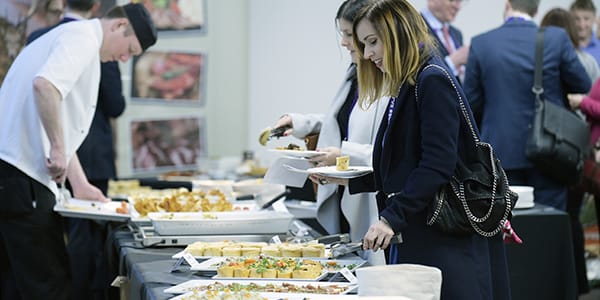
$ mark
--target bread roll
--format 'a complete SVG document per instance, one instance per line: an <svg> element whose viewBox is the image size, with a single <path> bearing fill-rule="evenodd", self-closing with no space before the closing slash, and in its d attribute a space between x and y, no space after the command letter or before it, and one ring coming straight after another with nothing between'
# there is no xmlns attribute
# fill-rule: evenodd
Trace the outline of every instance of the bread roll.
<svg viewBox="0 0 600 300"><path fill-rule="evenodd" d="M278 246L274 245L270 245L272 246L266 246L261 249L262 254L266 256L280 257L281 256L281 252Z"/></svg>
<svg viewBox="0 0 600 300"><path fill-rule="evenodd" d="M336 157L336 170L340 171L344 171L348 170L349 164L349 160L350 160L349 156L338 156L340 157Z"/></svg>
<svg viewBox="0 0 600 300"><path fill-rule="evenodd" d="M301 246L295 245L287 245L281 247L281 256L284 257L302 257L302 250Z"/></svg>
<svg viewBox="0 0 600 300"><path fill-rule="evenodd" d="M235 268L233 273L235 278L248 278L250 273L250 271L249 269L240 267L241 268Z"/></svg>
<svg viewBox="0 0 600 300"><path fill-rule="evenodd" d="M244 256L259 256L262 249L258 248L249 247L245 247L240 249L241 251L241 255Z"/></svg>
<svg viewBox="0 0 600 300"><path fill-rule="evenodd" d="M241 256L241 247L231 246L230 247L226 247L222 248L222 256Z"/></svg>
<svg viewBox="0 0 600 300"><path fill-rule="evenodd" d="M224 265L217 268L217 275L220 277L233 277L234 275L234 268L230 266L226 265Z"/></svg>

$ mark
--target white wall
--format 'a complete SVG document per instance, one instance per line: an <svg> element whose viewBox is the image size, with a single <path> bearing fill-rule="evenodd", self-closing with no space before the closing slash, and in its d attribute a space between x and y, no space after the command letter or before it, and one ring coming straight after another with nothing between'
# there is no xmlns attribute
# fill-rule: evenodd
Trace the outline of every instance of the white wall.
<svg viewBox="0 0 600 300"><path fill-rule="evenodd" d="M271 125L285 112L325 112L343 79L349 60L346 50L339 45L339 38L333 21L341 0L207 0L207 32L203 35L159 35L159 41L153 49L202 51L207 54L206 108L200 109L180 106L166 109L161 106L144 105L129 102L124 115L118 119L118 160L119 176L128 176L130 172L129 163L131 159L127 144L130 137L128 130L131 119L143 116L178 116L184 114L196 114L207 118L207 153L209 157L240 156L245 149L256 150L257 156L267 163L273 158L257 141L259 132L265 127ZM467 45L473 36L498 26L502 23L502 14L506 0L470 0L462 9L454 23L463 32ZM568 8L572 0L542 0L537 20L550 8L557 6ZM129 98L130 68L128 64L122 66L125 94ZM411 0L419 11L425 6L427 0ZM292 141L288 138L269 145L287 144ZM593 1L600 9L600 0Z"/></svg>
<svg viewBox="0 0 600 300"><path fill-rule="evenodd" d="M334 19L341 0L249 0L248 92L248 115L249 125L246 132L249 138L248 148L256 151L258 156L268 159L270 155L263 155L266 148L258 144L258 135L262 129L273 124L284 112L324 113L342 81L350 59L345 49L340 46ZM268 147L272 148L275 143L269 143Z"/></svg>

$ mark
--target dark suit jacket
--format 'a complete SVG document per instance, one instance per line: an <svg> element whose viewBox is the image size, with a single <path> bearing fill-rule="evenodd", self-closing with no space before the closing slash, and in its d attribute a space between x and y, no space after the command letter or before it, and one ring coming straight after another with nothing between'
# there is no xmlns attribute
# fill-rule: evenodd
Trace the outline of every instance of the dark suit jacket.
<svg viewBox="0 0 600 300"><path fill-rule="evenodd" d="M441 40L431 26L427 21L428 20L424 18L426 25L427 23L429 33L434 39L436 41L437 47L439 54L443 58L443 60L446 65L445 57L449 55L449 53L444 45L443 41ZM463 37L461 31L457 28L449 24L449 32L450 36L454 43L456 48L457 49L463 46Z"/></svg>
<svg viewBox="0 0 600 300"><path fill-rule="evenodd" d="M466 161L475 146L457 98L456 86L465 103L465 97L456 78L452 75L441 59L436 57L427 62L446 67L448 75L436 68L428 68L418 76L418 100L415 94L415 87L405 83L398 94L390 120L385 116L379 129L373 152L373 168L374 189L389 194L393 192L399 194L386 200L380 213L390 224L394 231L402 233L404 243L391 248L390 263L414 263L435 266L442 270L442 299L509 299L508 279L503 242L500 236L489 239L476 235L461 237L446 235L426 225L427 208L440 187L449 182L459 160ZM367 186L358 186L360 179L350 180L350 193ZM475 122L466 103L467 114L471 123Z"/></svg>
<svg viewBox="0 0 600 300"><path fill-rule="evenodd" d="M533 85L535 44L538 27L531 21L512 19L498 28L473 38L465 76L464 89L474 111L481 113L481 130L482 140L491 144L505 169L517 169L534 167L525 156L525 147L529 129L533 118L535 97L531 90ZM579 60L572 44L563 29L551 26L545 31L543 62L543 86L546 99L566 107L569 105L563 101L565 93L587 93L590 88L591 82Z"/></svg>
<svg viewBox="0 0 600 300"><path fill-rule="evenodd" d="M440 40L436 32L431 28L430 23L424 22L427 24L429 33L435 40L437 42L439 54L443 58L449 55L449 53L444 45L444 41ZM449 33L457 49L463 46L463 37L461 31L457 28L451 25L447 28L449 28Z"/></svg>
<svg viewBox="0 0 600 300"><path fill-rule="evenodd" d="M101 64L101 75L97 105L94 117L88 134L77 152L78 157L87 177L89 181L98 180L106 180L116 177L115 158L115 152L113 142L112 128L110 122L110 118L115 118L121 115L125 108L125 101L122 91L122 86L120 70L117 62L107 62ZM76 20L69 18L63 18L57 25L37 30L31 33L27 40L28 44L45 33L62 24Z"/></svg>

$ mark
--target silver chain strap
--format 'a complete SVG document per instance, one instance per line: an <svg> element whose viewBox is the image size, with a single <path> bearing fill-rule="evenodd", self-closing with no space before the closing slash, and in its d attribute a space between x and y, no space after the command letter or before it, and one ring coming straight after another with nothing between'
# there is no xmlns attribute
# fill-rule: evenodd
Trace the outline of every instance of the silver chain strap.
<svg viewBox="0 0 600 300"><path fill-rule="evenodd" d="M467 203L464 189L464 185L457 180L458 184L454 184L450 182L453 191L460 200L465 211L470 224L477 233L485 237L490 237L499 233L504 225L509 215L512 206L509 193L505 194L506 207L502 218L497 227L493 230L488 232L481 229L479 224L487 220L491 215L492 210L494 206L498 180L498 176L495 162L493 156L493 150L490 144L481 142L475 131L465 106L463 99L454 82L446 70L440 66L431 64L424 67L422 71L432 67L436 68L442 71L449 80L457 95L462 114L469 128L476 147L484 147L489 150L490 162L493 178L491 196L492 201L489 209L483 217L476 217L471 211ZM427 225L432 225L439 216L443 203L443 193L436 195L436 206L431 218L426 221ZM503 170L501 168L505 186L508 186L508 181ZM415 98L418 103L418 83L415 86Z"/></svg>

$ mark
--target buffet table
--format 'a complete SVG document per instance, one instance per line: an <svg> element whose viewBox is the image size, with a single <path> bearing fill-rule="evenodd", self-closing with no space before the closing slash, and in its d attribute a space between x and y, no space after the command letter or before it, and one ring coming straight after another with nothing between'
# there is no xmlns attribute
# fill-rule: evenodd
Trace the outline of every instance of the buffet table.
<svg viewBox="0 0 600 300"><path fill-rule="evenodd" d="M536 205L533 209L515 210L512 222L513 227L524 241L523 245L509 244L506 249L513 300L524 299L576 299L576 286L569 220L567 213L542 205ZM128 299L169 299L175 295L162 293L164 289L191 279L208 279L196 273L190 272L187 265L179 267L180 271L170 272L176 261L170 257L184 248L178 247L158 247L144 248L139 242L135 242L131 232L127 229L123 229L114 233L113 238L115 253L114 264L118 264L119 274L127 277L127 282L121 292L125 294Z"/></svg>
<svg viewBox="0 0 600 300"><path fill-rule="evenodd" d="M523 241L522 245L510 244L506 247L512 295L513 300L543 299L548 300L564 300L577 299L577 288L569 218L566 213L547 206L537 204L532 209L514 210L514 215L511 224Z"/></svg>
<svg viewBox="0 0 600 300"><path fill-rule="evenodd" d="M182 250L182 248L171 247L157 248L143 248L139 242L135 242L130 231L125 230L114 232L114 244L118 257L118 264L119 274L126 276L128 280L121 286L121 295L126 297L126 299L169 299L175 295L162 293L164 289L191 279L199 279L204 278L189 271L189 266L180 266L181 271L170 272L176 260L171 258L172 255Z"/></svg>

